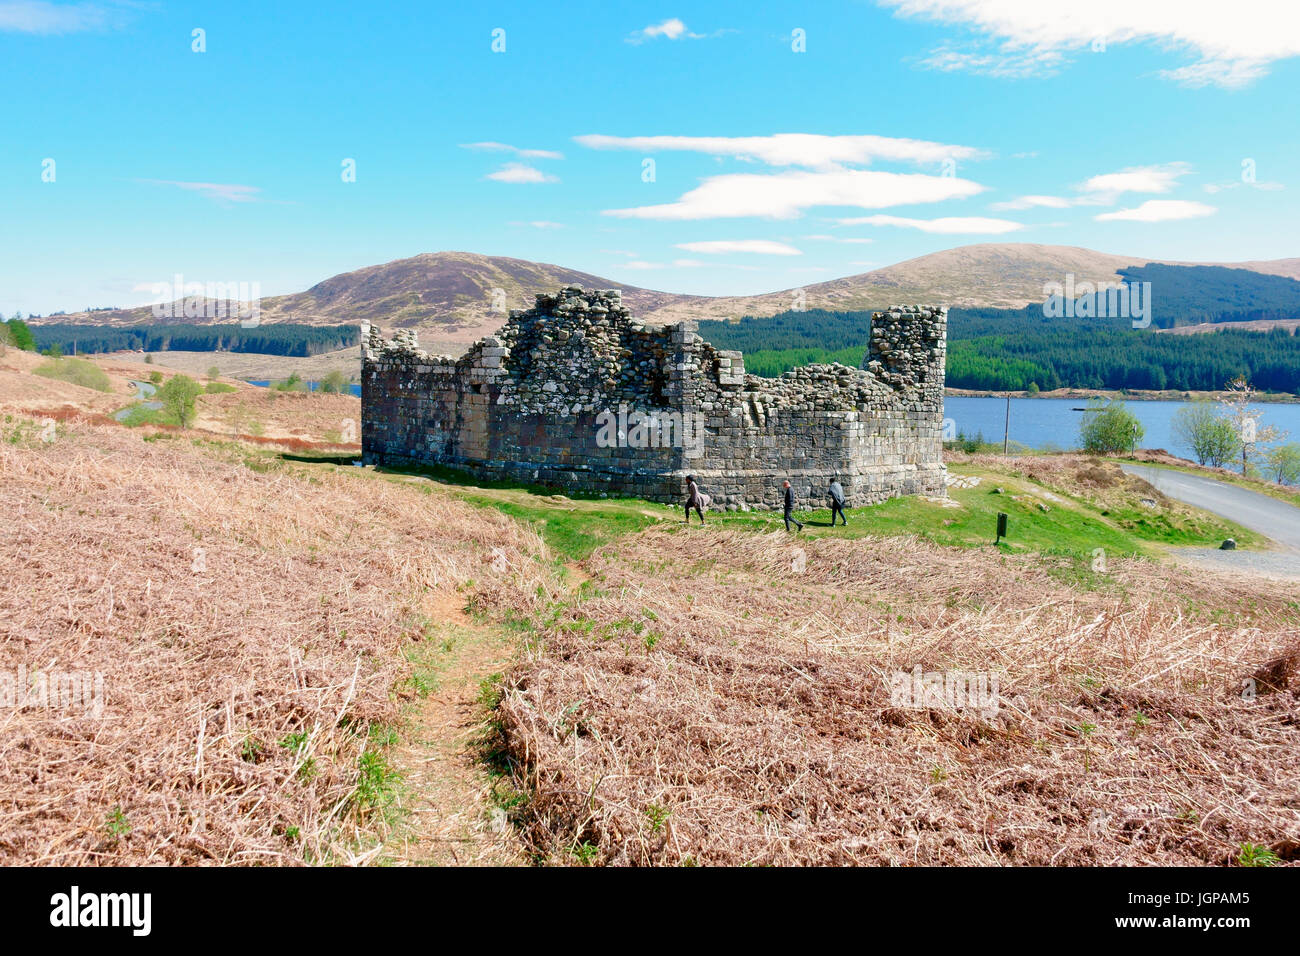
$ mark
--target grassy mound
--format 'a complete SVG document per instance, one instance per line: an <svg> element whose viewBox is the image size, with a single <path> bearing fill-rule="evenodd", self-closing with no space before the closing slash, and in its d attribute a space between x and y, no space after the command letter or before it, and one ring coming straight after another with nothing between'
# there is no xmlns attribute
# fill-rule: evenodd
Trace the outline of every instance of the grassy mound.
<svg viewBox="0 0 1300 956"><path fill-rule="evenodd" d="M86 360L68 357L51 359L33 370L34 374L105 392L111 391L111 382L107 374L96 365Z"/></svg>

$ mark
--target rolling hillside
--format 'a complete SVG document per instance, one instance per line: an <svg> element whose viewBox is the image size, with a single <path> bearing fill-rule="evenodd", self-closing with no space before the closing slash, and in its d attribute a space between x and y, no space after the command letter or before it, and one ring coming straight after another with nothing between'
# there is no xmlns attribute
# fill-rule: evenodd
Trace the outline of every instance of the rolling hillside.
<svg viewBox="0 0 1300 956"><path fill-rule="evenodd" d="M656 323L689 318L735 319L747 315L772 315L791 309L795 288L754 296L722 297L691 296L651 290L556 265L463 252L423 254L334 276L303 292L262 299L262 321L330 325L367 321L386 327L415 327L432 347L463 346L500 326L504 314L493 311L492 289L504 290L506 308L530 307L534 294L571 283L591 288L622 288L625 301L638 316ZM1015 243L997 243L965 246L934 253L869 272L802 287L806 307L845 311L875 308L897 302L941 302L955 306L1020 307L1043 299L1043 284L1073 273L1077 282L1115 281L1119 269L1153 261L1144 257L1112 255L1076 247ZM154 322L149 306L129 309L75 313L34 321L119 326ZM1259 273L1300 278L1300 258L1235 264Z"/></svg>

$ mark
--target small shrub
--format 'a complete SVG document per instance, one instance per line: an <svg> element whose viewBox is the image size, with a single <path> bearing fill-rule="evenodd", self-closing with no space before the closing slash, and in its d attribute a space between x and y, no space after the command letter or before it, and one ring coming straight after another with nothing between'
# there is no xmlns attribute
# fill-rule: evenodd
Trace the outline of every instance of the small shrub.
<svg viewBox="0 0 1300 956"><path fill-rule="evenodd" d="M280 382L274 383L271 387L273 390L281 392L289 392L306 391L308 387L297 372L294 372L286 379Z"/></svg>
<svg viewBox="0 0 1300 956"><path fill-rule="evenodd" d="M341 370L335 369L327 373L320 381L319 388L324 393L334 394L343 392L347 384L346 376Z"/></svg>
<svg viewBox="0 0 1300 956"><path fill-rule="evenodd" d="M1136 417L1128 411L1121 400L1109 401L1094 399L1089 401L1080 423L1080 436L1084 451L1095 454L1117 454L1135 447L1145 433L1143 427Z"/></svg>
<svg viewBox="0 0 1300 956"><path fill-rule="evenodd" d="M1278 855L1268 848L1249 843L1245 843L1240 847L1237 861L1240 866L1247 867L1271 867L1280 862Z"/></svg>
<svg viewBox="0 0 1300 956"><path fill-rule="evenodd" d="M131 832L132 828L120 805L116 805L106 820L105 829L114 842L119 840Z"/></svg>
<svg viewBox="0 0 1300 956"><path fill-rule="evenodd" d="M189 427L197 417L197 399L202 390L197 382L187 376L177 374L170 379L158 390L156 398L162 405L167 417L173 423L181 427Z"/></svg>
<svg viewBox="0 0 1300 956"><path fill-rule="evenodd" d="M355 806L362 810L381 807L388 803L392 796L396 782L399 776L389 763L385 755L376 750L367 750L361 756L358 766L358 777L353 799Z"/></svg>

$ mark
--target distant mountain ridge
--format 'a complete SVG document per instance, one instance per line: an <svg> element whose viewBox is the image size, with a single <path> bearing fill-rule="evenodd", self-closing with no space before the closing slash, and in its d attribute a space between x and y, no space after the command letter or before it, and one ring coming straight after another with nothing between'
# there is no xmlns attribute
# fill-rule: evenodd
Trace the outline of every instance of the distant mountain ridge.
<svg viewBox="0 0 1300 956"><path fill-rule="evenodd" d="M432 344L466 344L502 325L505 309L530 308L535 294L573 283L588 288L621 288L625 302L638 317L651 322L775 315L798 305L810 309L861 310L908 302L1015 308L1042 301L1044 282L1061 282L1068 273L1078 282L1117 282L1119 269L1157 262L1181 265L1227 265L1260 273L1300 279L1300 258L1238 263L1179 263L1103 253L1078 247L1015 243L994 243L956 247L864 273L756 296L710 297L655 291L557 265L464 252L427 253L330 277L303 292L261 299L261 321L329 325L369 322L388 328L415 328ZM148 305L137 308L74 313L38 318L32 322L120 326L159 323ZM195 318L195 324L230 320Z"/></svg>

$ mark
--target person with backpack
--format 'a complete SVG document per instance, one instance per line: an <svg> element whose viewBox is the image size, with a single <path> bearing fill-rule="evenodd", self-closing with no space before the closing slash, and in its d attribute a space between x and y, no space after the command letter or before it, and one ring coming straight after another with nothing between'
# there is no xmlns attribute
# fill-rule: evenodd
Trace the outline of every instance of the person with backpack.
<svg viewBox="0 0 1300 956"><path fill-rule="evenodd" d="M845 495L841 484L837 479L833 479L829 486L828 494L830 501L832 516L831 526L834 527L837 514L841 520L842 524L847 525L847 519L844 511Z"/></svg>
<svg viewBox="0 0 1300 956"><path fill-rule="evenodd" d="M784 518L786 530L789 531L791 523L795 524L799 532L803 530L804 525L793 516L793 512L795 500L793 489L789 481L785 480L783 483L784 494L783 499Z"/></svg>

